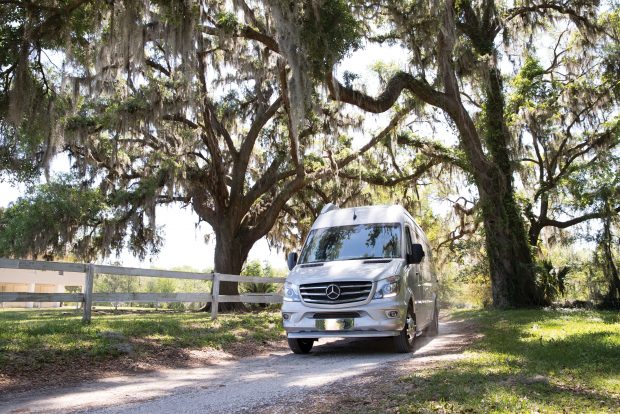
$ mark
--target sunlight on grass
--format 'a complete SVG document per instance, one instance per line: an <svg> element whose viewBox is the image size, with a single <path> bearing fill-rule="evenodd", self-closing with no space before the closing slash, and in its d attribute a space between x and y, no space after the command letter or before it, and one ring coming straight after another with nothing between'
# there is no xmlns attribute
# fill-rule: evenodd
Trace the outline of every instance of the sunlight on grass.
<svg viewBox="0 0 620 414"><path fill-rule="evenodd" d="M95 315L90 325L82 325L80 313L54 310L27 311L0 311L0 374L14 372L36 361L40 363L52 363L72 358L78 355L99 358L114 358L119 356L117 345L121 342L131 342L138 353L149 351L148 346L167 346L179 348L201 348L208 347L222 349L229 344L240 341L272 341L285 339L278 312L270 312L248 313L236 315L221 315L217 321L212 321L207 313L155 313L105 314Z"/></svg>
<svg viewBox="0 0 620 414"><path fill-rule="evenodd" d="M476 318L480 323L484 338L473 345L462 361L445 364L437 369L424 369L402 379L404 384L409 384L404 400L398 408L399 412L436 412L541 413L574 412L620 412L620 321L617 314L612 312L581 311L577 312L525 310L521 311L491 312L475 311L454 313L459 318Z"/></svg>

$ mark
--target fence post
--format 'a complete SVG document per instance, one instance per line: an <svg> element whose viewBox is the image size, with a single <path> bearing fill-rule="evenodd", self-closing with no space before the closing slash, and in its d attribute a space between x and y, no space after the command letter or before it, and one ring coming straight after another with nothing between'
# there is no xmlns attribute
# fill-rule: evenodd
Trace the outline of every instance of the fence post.
<svg viewBox="0 0 620 414"><path fill-rule="evenodd" d="M218 310L218 300L220 284L219 275L218 273L213 273L212 292L211 291L212 296L211 315L212 320L215 320L217 318Z"/></svg>
<svg viewBox="0 0 620 414"><path fill-rule="evenodd" d="M88 265L87 270L85 278L84 303L84 310L82 322L86 323L91 323L91 315L93 295L94 275L94 266L92 263Z"/></svg>

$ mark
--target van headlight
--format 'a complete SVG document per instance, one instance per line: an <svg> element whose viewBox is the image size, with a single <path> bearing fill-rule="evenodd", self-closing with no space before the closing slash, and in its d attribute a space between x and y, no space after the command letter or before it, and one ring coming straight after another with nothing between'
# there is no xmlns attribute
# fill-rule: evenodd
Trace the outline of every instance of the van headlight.
<svg viewBox="0 0 620 414"><path fill-rule="evenodd" d="M377 283L377 289L372 299L377 299L393 297L399 293L400 287L400 278L397 276L392 276L385 279L379 280Z"/></svg>
<svg viewBox="0 0 620 414"><path fill-rule="evenodd" d="M284 295L283 300L285 301L298 302L301 300L300 297L298 286L290 282L286 282L284 286Z"/></svg>

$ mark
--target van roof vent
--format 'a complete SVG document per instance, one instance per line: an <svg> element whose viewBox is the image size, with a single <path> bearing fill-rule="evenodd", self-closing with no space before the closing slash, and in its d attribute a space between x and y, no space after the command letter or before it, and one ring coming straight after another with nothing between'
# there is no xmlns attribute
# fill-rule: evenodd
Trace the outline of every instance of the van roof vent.
<svg viewBox="0 0 620 414"><path fill-rule="evenodd" d="M322 209L320 213L321 214L327 213L327 212L338 209L338 207L332 203L327 203Z"/></svg>

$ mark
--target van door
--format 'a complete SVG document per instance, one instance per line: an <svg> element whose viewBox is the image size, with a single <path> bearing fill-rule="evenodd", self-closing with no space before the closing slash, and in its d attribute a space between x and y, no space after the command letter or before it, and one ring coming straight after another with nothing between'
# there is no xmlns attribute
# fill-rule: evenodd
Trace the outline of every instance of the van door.
<svg viewBox="0 0 620 414"><path fill-rule="evenodd" d="M430 316L433 317L435 310L435 305L437 301L438 291L439 286L438 285L437 276L434 262L433 257L430 246L429 244L429 250L428 254L429 258L430 276L430 287L428 288L430 301L430 304L429 304L431 312Z"/></svg>
<svg viewBox="0 0 620 414"><path fill-rule="evenodd" d="M432 255L430 246L425 237L424 237L416 230L416 235L417 243L421 243L425 251L425 255L421 263L419 264L420 280L422 299L423 304L425 319L420 323L426 326L426 323L430 323L434 311L433 307L434 303L433 269L432 268Z"/></svg>
<svg viewBox="0 0 620 414"><path fill-rule="evenodd" d="M414 305L416 316L416 321L419 330L425 324L428 317L425 304L423 283L420 272L420 264L410 264L408 272L408 283L413 292L414 298ZM412 236L413 233L410 227L406 225L405 230L405 236L406 240L407 254L412 254L412 250L411 246L413 242L415 242Z"/></svg>

